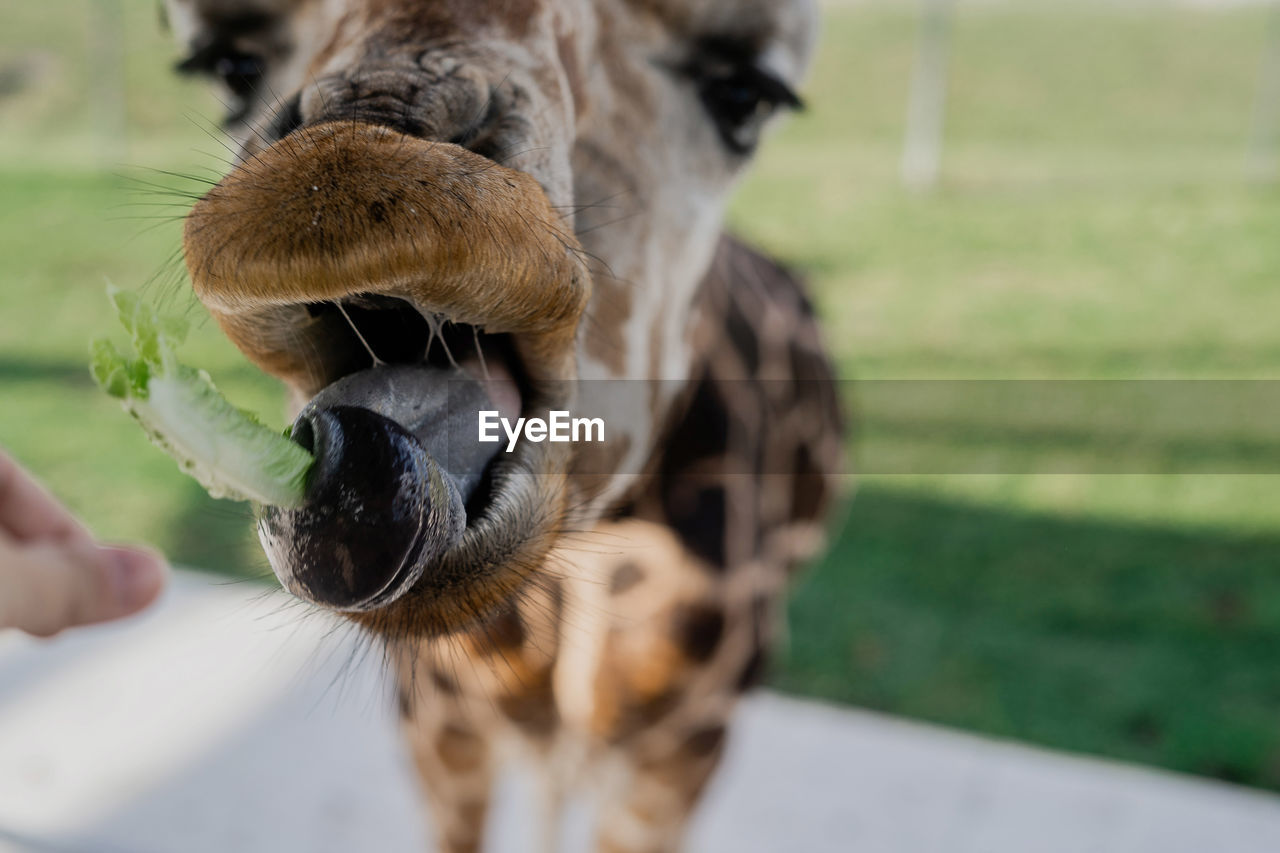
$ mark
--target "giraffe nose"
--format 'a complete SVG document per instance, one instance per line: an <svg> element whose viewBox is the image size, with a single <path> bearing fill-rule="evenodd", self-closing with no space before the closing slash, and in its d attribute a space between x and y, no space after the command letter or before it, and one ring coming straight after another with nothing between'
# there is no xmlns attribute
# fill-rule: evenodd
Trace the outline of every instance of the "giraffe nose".
<svg viewBox="0 0 1280 853"><path fill-rule="evenodd" d="M303 128L333 122L377 124L411 136L441 142L471 142L499 125L509 99L493 89L483 69L449 55L448 51L429 51L414 58L385 59L320 78L298 93L297 112Z"/></svg>

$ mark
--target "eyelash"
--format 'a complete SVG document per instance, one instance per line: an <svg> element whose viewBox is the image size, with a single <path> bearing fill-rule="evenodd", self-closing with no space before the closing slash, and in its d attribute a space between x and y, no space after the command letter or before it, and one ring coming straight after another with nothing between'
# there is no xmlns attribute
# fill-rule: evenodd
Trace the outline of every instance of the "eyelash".
<svg viewBox="0 0 1280 853"><path fill-rule="evenodd" d="M793 90L775 76L749 61L715 57L708 61L689 63L685 71L697 86L699 97L715 124L723 142L734 154L745 155L754 151L764 122L780 108L803 109L803 103ZM250 100L257 92L265 69L261 58L238 50L228 45L214 43L198 50L176 66L180 73L199 73L220 80L241 102L227 118L233 124L247 114Z"/></svg>
<svg viewBox="0 0 1280 853"><path fill-rule="evenodd" d="M219 80L229 89L239 102L227 118L227 123L235 123L247 115L252 100L259 90L265 70L263 59L254 55L244 52L223 43L215 42L197 50L190 56L177 64L176 71L185 74L200 74Z"/></svg>
<svg viewBox="0 0 1280 853"><path fill-rule="evenodd" d="M695 84L700 100L715 124L722 141L731 152L745 156L754 150L765 122L780 108L803 109L803 101L782 81L749 58L729 58L712 54L709 58L689 63L684 70Z"/></svg>

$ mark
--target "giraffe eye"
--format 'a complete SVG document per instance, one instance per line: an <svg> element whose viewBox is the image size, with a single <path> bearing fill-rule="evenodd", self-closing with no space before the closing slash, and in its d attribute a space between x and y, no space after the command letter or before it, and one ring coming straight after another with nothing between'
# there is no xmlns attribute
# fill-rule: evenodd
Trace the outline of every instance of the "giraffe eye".
<svg viewBox="0 0 1280 853"><path fill-rule="evenodd" d="M798 108L802 102L782 81L757 68L738 68L728 76L704 78L700 83L699 92L702 102L714 121L723 141L730 150L737 154L748 154L755 148L765 122L782 106Z"/></svg>
<svg viewBox="0 0 1280 853"><path fill-rule="evenodd" d="M187 58L177 64L176 69L179 73L204 75L220 81L232 94L238 102L232 109L226 121L233 123L243 119L248 112L251 101L260 92L265 72L265 62L261 57L238 49L220 40L216 40L196 50Z"/></svg>
<svg viewBox="0 0 1280 853"><path fill-rule="evenodd" d="M247 98L256 93L262 80L264 72L263 61L258 57L236 51L231 51L226 54L217 57L213 63L211 74L220 80L238 97Z"/></svg>
<svg viewBox="0 0 1280 853"><path fill-rule="evenodd" d="M754 150L766 121L781 107L800 109L803 103L787 84L760 66L749 52L739 47L707 42L697 58L685 65L684 72L694 82L702 105L714 123L723 143L734 154L745 155Z"/></svg>

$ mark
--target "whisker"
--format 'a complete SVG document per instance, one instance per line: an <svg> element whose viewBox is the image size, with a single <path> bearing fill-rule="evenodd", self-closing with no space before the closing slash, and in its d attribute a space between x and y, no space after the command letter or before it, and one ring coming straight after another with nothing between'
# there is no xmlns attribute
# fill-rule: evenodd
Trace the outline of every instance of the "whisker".
<svg viewBox="0 0 1280 853"><path fill-rule="evenodd" d="M478 326L472 325L472 329L475 351L478 358L483 376L486 381L491 378L487 367L487 363L483 354L480 338L480 331Z"/></svg>
<svg viewBox="0 0 1280 853"><path fill-rule="evenodd" d="M451 366L457 369L458 365L452 354L442 330L440 337L440 343ZM441 322L439 318L437 314L437 322ZM444 322L449 322L446 320L441 323L442 327Z"/></svg>
<svg viewBox="0 0 1280 853"><path fill-rule="evenodd" d="M382 366L386 366L386 362L379 358L347 312L342 304L340 300L332 300L334 304L350 326L353 331L372 359L374 367Z"/></svg>

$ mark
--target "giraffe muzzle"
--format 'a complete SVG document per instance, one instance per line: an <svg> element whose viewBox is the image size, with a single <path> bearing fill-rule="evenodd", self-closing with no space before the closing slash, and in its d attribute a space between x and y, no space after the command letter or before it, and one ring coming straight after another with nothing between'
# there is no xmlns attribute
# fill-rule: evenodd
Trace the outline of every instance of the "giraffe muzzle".
<svg viewBox="0 0 1280 853"><path fill-rule="evenodd" d="M259 516L260 538L278 578L291 592L316 604L346 612L377 630L431 633L452 630L510 597L539 566L565 511L566 448L532 444L498 458L496 445L477 445L476 415L483 408L518 416L566 406L575 373L575 339L590 288L574 237L534 179L451 144L426 141L362 123L333 123L301 129L243 163L194 206L185 225L184 249L195 292L231 340L264 370L284 380L301 407L292 435L318 457L303 508L265 508Z"/></svg>

